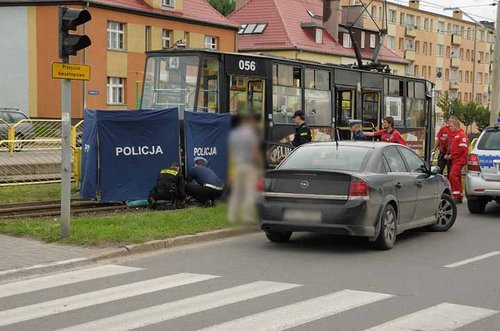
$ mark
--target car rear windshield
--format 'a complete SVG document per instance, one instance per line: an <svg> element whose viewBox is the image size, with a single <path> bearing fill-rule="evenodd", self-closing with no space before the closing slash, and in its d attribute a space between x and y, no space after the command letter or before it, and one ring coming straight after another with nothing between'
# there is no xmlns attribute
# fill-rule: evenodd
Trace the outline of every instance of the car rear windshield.
<svg viewBox="0 0 500 331"><path fill-rule="evenodd" d="M372 149L371 148L354 146L341 146L337 147L333 145L327 145L323 146L304 146L295 151L280 165L279 169L333 170L348 171L358 171L360 170L364 160Z"/></svg>
<svg viewBox="0 0 500 331"><path fill-rule="evenodd" d="M478 149L481 150L500 150L500 130L497 128L493 129L489 129L485 132L481 138L478 143Z"/></svg>

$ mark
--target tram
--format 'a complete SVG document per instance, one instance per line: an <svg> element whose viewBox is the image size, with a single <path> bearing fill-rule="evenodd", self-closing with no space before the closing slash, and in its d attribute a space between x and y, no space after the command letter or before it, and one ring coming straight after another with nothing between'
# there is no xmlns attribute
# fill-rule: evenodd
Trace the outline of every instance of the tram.
<svg viewBox="0 0 500 331"><path fill-rule="evenodd" d="M314 141L350 140L351 136L348 125L350 119L362 120L364 130L375 130L381 128L382 119L386 116L393 116L396 128L402 133L408 145L426 160L430 161L434 136L435 115L433 97L433 84L423 79L398 76L388 73L354 69L345 66L292 60L279 57L189 49L174 49L148 52L146 63L141 104L141 109L160 109L178 107L181 121L185 111L240 114L252 113L259 117L266 145L267 166L273 168L290 152L295 126L291 115L297 110L304 110Z"/></svg>

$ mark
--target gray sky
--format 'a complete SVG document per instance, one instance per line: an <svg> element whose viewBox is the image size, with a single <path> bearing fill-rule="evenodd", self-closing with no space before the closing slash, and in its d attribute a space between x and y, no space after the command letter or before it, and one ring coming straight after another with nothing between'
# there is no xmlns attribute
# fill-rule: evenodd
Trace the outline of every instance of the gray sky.
<svg viewBox="0 0 500 331"><path fill-rule="evenodd" d="M451 16L452 11L444 11L443 8L448 7L459 7L465 12L469 14L479 21L483 20L496 21L496 14L497 6L487 6L497 2L497 0L420 0L420 8L424 10L446 15ZM406 5L408 4L408 0L389 0L387 1ZM469 19L465 17L463 18L469 20Z"/></svg>

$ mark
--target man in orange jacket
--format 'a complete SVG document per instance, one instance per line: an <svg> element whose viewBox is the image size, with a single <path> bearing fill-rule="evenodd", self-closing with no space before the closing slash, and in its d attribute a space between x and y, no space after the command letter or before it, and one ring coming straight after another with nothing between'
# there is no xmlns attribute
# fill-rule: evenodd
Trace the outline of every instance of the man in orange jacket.
<svg viewBox="0 0 500 331"><path fill-rule="evenodd" d="M452 194L454 199L457 203L461 203L463 198L462 175L462 167L467 164L468 146L468 138L461 128L459 120L455 118L450 118L449 123L450 135L447 153L445 159L450 161L450 169L448 177L451 185Z"/></svg>

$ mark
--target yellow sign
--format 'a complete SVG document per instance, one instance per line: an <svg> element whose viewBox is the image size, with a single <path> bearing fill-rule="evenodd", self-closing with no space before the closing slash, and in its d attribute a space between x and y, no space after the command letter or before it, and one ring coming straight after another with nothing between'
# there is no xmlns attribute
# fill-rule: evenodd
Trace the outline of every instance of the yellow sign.
<svg viewBox="0 0 500 331"><path fill-rule="evenodd" d="M52 65L52 78L60 79L81 80L90 80L90 66L88 65L73 64L61 63L57 63L53 62Z"/></svg>

